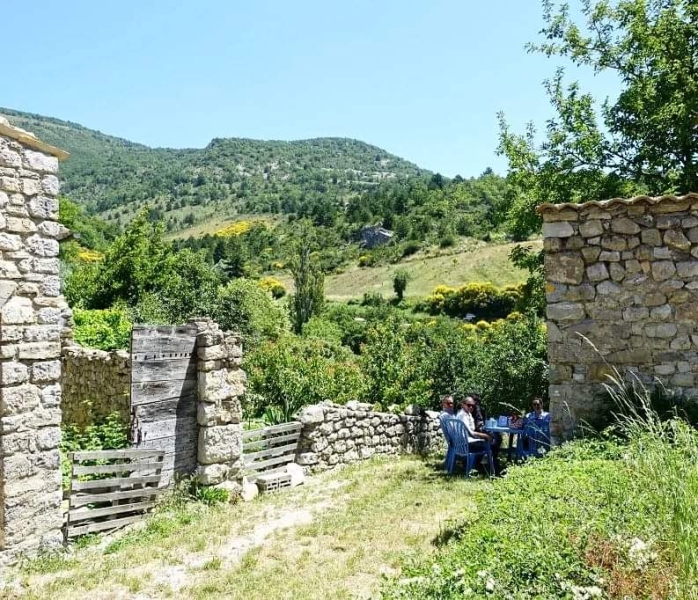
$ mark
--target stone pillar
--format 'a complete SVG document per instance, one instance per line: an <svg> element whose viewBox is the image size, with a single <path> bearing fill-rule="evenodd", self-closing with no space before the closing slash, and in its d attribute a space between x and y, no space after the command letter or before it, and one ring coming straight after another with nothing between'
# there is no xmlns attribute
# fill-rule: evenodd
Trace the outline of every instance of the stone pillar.
<svg viewBox="0 0 698 600"><path fill-rule="evenodd" d="M47 145L23 130L11 126L0 117L0 503L0 562L7 562L19 553L60 543L62 539L61 488L59 451L61 414L60 409L61 337L69 334L70 311L60 293L58 241L67 232L58 222L58 158L67 158L67 153Z"/></svg>
<svg viewBox="0 0 698 600"><path fill-rule="evenodd" d="M217 485L237 494L243 475L242 450L242 414L241 399L245 391L246 373L241 369L242 355L241 339L237 334L221 331L216 323L209 321L197 322L201 332L197 335L198 371L198 395L197 420L199 425L197 474L199 482L205 485Z"/></svg>

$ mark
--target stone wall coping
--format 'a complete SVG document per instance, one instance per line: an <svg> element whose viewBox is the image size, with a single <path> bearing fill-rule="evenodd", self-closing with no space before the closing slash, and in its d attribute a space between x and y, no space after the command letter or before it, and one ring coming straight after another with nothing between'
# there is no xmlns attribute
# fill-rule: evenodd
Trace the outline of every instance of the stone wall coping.
<svg viewBox="0 0 698 600"><path fill-rule="evenodd" d="M84 347L77 345L71 345L62 347L62 355L64 356L93 358L98 359L108 359L112 357L117 357L123 359L129 359L130 355L128 351L122 350L105 351L100 349Z"/></svg>
<svg viewBox="0 0 698 600"><path fill-rule="evenodd" d="M643 195L628 199L619 198L615 198L603 201L591 201L583 203L564 203L556 204L546 203L539 205L536 209L536 213L541 215L560 212L564 210L571 210L579 212L591 207L606 208L617 205L622 205L626 206L639 204L654 205L665 202L681 202L689 200L694 201L698 201L698 193L691 192L682 196L666 195L654 197Z"/></svg>
<svg viewBox="0 0 698 600"><path fill-rule="evenodd" d="M42 141L32 133L10 124L8 120L4 117L0 116L0 135L13 139L26 146L44 153L52 155L62 161L67 160L70 156L68 152L59 148Z"/></svg>

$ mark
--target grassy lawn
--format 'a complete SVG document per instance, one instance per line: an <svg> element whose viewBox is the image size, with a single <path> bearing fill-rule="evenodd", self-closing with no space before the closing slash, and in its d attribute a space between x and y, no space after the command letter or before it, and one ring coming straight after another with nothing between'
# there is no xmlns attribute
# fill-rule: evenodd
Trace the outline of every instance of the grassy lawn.
<svg viewBox="0 0 698 600"><path fill-rule="evenodd" d="M472 493L491 484L483 480L447 479L440 472L438 459L423 461L413 457L378 459L309 479L305 485L285 493L260 498L248 504L213 507L192 503L172 506L150 518L143 527L68 553L43 556L9 573L1 598L265 598L368 598L376 595L385 576L397 576L406 557L424 557L436 552L437 542L453 524L450 519L459 519L473 511Z"/></svg>
<svg viewBox="0 0 698 600"><path fill-rule="evenodd" d="M365 292L378 292L387 298L393 295L393 277L396 270L403 268L409 271L411 278L406 291L406 297L425 297L438 285L459 286L472 281L487 282L500 286L524 282L528 273L514 267L508 259L509 252L516 244L492 245L474 246L460 251L432 256L427 255L421 252L396 264L364 268L356 266L350 267L343 273L326 277L325 282L325 294L328 299L340 301L352 298L361 298ZM288 275L279 277L290 291L292 287L292 278ZM525 244L540 250L542 242L538 239Z"/></svg>

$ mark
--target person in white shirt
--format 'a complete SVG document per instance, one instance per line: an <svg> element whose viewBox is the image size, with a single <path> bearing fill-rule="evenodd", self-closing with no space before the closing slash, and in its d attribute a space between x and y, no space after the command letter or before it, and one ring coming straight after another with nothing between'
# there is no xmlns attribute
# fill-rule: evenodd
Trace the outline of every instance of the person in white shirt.
<svg viewBox="0 0 698 600"><path fill-rule="evenodd" d="M466 396L461 403L461 408L457 413L456 417L464 422L467 432L467 437L471 451L479 451L484 449L484 440L492 441L492 437L488 434L484 432L479 432L475 430L475 424L473 414L476 405L475 400L470 396Z"/></svg>

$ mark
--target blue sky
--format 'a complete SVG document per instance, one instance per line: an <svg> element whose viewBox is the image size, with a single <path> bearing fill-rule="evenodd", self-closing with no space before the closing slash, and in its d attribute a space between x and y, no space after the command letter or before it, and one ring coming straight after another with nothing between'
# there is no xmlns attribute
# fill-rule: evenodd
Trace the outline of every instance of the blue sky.
<svg viewBox="0 0 698 600"><path fill-rule="evenodd" d="M3 9L3 45L16 70L5 74L0 85L0 105L74 121L98 130L152 146L203 147L214 137L244 137L262 139L296 139L324 136L353 137L374 144L427 168L448 175L476 176L488 166L504 173L506 162L494 155L497 143L496 111L503 110L514 127L520 131L529 119L541 125L551 113L541 84L560 62L524 52L524 43L535 40L542 24L539 0L343 0L174 0L35 2L9 2ZM600 98L616 92L615 81L585 73L569 72Z"/></svg>

